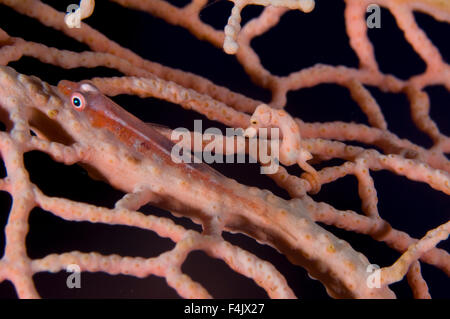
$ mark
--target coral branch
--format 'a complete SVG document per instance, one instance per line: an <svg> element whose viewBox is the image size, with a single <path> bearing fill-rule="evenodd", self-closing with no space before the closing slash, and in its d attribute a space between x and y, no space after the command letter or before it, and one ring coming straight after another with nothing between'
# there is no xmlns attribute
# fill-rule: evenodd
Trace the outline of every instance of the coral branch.
<svg viewBox="0 0 450 319"><path fill-rule="evenodd" d="M394 298L390 285L406 277L415 298L430 298L428 284L422 276L420 262L431 264L450 277L450 254L437 243L447 238L450 230L447 211L443 211L441 225L419 240L388 220L389 213L380 205L373 171L383 170L426 185L446 196L450 195L450 139L430 116L431 102L426 86L440 85L450 91L450 68L443 55L416 22L414 11L419 11L444 23L450 23L450 6L448 2L436 0L345 0L344 20L350 45L359 61L359 66L315 64L283 76L274 75L266 67L252 46L252 40L277 27L284 14L290 10L313 11L314 0L235 0L224 31L214 29L199 17L209 1L195 0L181 8L161 0L113 0L124 13L129 9L141 11L187 30L197 38L211 44L225 56L236 60L254 84L268 91L272 96L259 100L214 83L205 77L150 61L91 27L89 21L105 13L97 7L94 15L94 0L81 0L77 15L88 23L72 20L71 12L61 12L38 0L0 0L1 4L88 46L91 51L77 52L52 47L8 34L0 27L0 120L5 129L0 134L0 151L7 174L0 181L0 190L11 194L12 204L5 229L6 246L0 261L0 282L10 280L20 298L39 298L33 275L42 272L59 272L76 263L83 272L104 272L111 275L122 274L143 278L153 275L161 277L184 298L209 298L215 295L183 272L182 267L191 251L201 250L211 257L224 261L230 269L251 279L272 298L295 298L294 289L272 263L228 242L222 232L238 233L275 248L293 264L303 267L310 276L320 281L330 296L344 298ZM57 88L34 76L21 74L7 65L20 62L23 57L32 57L43 63L66 69L106 67L120 72L124 76L104 77L97 74L85 85L111 97L124 94L167 101L229 128L247 128L245 135L229 136L187 130L188 140L174 138L173 129L153 126L164 145L172 145L169 139L195 153L208 150L218 155L252 155L251 142L263 143L278 152L279 168L268 176L287 197L283 198L267 190L217 174L209 176L204 166L174 163L165 152L139 152L139 145L124 142L129 137L121 127L94 125L73 108L74 103L61 87ZM129 226L151 232L174 243L174 247L152 258L145 258L73 251L31 259L26 241L31 211L37 207L71 223L86 221L98 224ZM55 161L68 165L81 164L91 174L126 194L108 208L46 194L30 177L25 161L25 154L32 151L44 152ZM393 15L406 40L426 65L426 71L403 80L381 71L368 33L365 15L368 4L379 4ZM345 88L367 118L368 125L335 121L310 123L294 117L286 107L289 92L324 84L336 84ZM374 86L385 92L406 94L413 124L431 139L433 146L426 148L393 134L380 106L366 86ZM394 264L381 269L381 287L373 288L368 283L368 268L378 261L355 250L350 243L339 238L322 224L334 226L346 231L367 235L402 254ZM310 195L320 193L326 185L349 175L356 176L362 214L353 209L341 210ZM201 227L201 231L188 230L174 220L140 212L146 204L168 211L171 216L186 217ZM265 6L261 14L242 25L241 12L248 5ZM279 128L280 136L256 134L259 128ZM258 151L255 159L263 168L266 164ZM301 174L288 167L295 164L302 169ZM136 127L150 129L136 118ZM330 165L327 160L339 160Z"/></svg>

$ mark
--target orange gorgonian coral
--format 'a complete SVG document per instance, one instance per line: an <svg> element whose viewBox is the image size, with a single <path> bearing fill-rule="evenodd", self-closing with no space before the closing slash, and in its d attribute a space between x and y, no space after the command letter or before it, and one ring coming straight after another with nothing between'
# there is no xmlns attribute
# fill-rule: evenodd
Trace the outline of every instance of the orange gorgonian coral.
<svg viewBox="0 0 450 319"><path fill-rule="evenodd" d="M104 285L107 296L170 297L254 297L289 298L327 295L340 298L385 298L402 297L429 298L431 294L447 298L450 269L450 258L445 246L449 231L450 149L448 109L435 113L439 105L449 106L450 76L448 34L436 37L423 31L419 19L447 32L450 19L450 2L439 0L347 0L343 1L281 0L190 1L136 0L95 1L81 1L80 16L66 16L66 9L73 1L0 0L0 119L4 126L0 134L0 151L6 172L0 182L3 205L0 215L4 226L4 248L0 261L0 291L23 298L95 296ZM203 119L204 128L216 126L220 128L277 127L281 131L280 168L273 174L259 175L260 164L213 164L226 177L216 180L192 174L154 154L138 154L112 131L83 120L57 85L60 80L87 80L143 121L159 123L158 132L174 142L171 131L182 125L192 131L194 119ZM215 153L230 157L250 153L249 139L242 135L230 137L215 135ZM380 28L368 29L367 8L379 8ZM81 271L82 287L70 289L67 278L74 269ZM211 147L205 135L201 144L183 141L195 153ZM396 125L395 121L407 121L410 116L411 125ZM396 63L385 63L398 53ZM164 278L168 286L163 287L157 278ZM404 133L414 126L414 134ZM218 268L230 276L228 281Z"/></svg>

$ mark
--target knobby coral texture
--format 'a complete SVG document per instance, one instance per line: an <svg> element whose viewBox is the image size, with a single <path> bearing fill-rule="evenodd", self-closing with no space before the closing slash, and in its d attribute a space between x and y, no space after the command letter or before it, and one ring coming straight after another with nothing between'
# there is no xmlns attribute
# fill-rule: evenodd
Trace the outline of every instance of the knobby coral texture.
<svg viewBox="0 0 450 319"><path fill-rule="evenodd" d="M96 0L93 12L87 7L79 28L65 24L66 9L75 1L0 0L0 151L4 167L0 184L2 238L0 242L0 295L5 298L160 297L385 298L449 298L450 258L448 252L449 212L450 92L449 42L450 2L443 0L317 0L219 1L195 0ZM280 167L276 174L260 174L260 163L234 163L212 163L225 178L208 178L161 159L158 154L137 152L104 126L96 126L83 119L57 85L60 80L89 80L104 94L141 120L163 125L154 127L169 139L174 128L184 127L193 132L195 119L202 119L202 128L247 128L265 115L254 111L258 108L271 114L271 122L260 122L281 130ZM238 146L233 150L216 147L215 152L229 159L249 151L249 138L239 136L226 139ZM80 267L81 287L67 287L68 265ZM374 4L380 6L378 27L368 28L367 19ZM206 142L187 146L200 153Z"/></svg>

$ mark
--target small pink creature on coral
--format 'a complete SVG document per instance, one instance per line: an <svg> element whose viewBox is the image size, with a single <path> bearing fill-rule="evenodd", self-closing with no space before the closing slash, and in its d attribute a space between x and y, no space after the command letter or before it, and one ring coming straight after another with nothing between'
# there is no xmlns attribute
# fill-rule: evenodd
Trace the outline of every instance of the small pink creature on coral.
<svg viewBox="0 0 450 319"><path fill-rule="evenodd" d="M246 131L246 136L251 137L256 136L258 128L271 128L275 127L281 129L282 141L279 153L279 161L283 164L289 166L297 164L307 173L303 176L308 179L311 184L313 193L316 193L320 188L319 184L316 182L318 178L317 172L307 161L313 158L312 154L305 149L301 147L301 136L299 128L295 121L286 111L273 109L266 104L262 104L257 107L250 120L251 125L249 127Z"/></svg>

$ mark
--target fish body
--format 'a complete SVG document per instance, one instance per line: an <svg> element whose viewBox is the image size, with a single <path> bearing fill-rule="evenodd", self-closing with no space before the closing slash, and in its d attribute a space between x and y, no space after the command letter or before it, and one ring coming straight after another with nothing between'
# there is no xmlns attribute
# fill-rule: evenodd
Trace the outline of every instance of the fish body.
<svg viewBox="0 0 450 319"><path fill-rule="evenodd" d="M144 156L157 156L168 165L175 166L194 176L213 181L226 178L221 174L212 168L204 163L195 163L175 162L172 157L172 151L175 144L151 126L125 110L113 101L104 95L89 81L74 82L63 80L58 83L58 89L64 96L68 98L71 105L76 110L95 128L103 128L109 131L119 140L134 151L136 151Z"/></svg>

